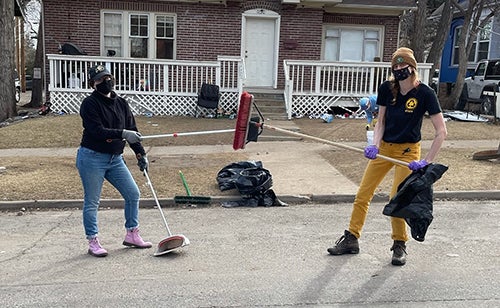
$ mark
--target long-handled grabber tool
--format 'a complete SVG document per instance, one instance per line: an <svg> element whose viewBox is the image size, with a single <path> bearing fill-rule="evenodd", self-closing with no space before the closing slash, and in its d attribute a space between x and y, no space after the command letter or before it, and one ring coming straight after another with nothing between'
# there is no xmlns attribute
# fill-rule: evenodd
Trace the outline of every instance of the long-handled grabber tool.
<svg viewBox="0 0 500 308"><path fill-rule="evenodd" d="M165 216L162 209L151 181L149 176L146 170L144 170L144 174L147 180L148 185L151 189L156 205L161 214L164 223L169 236L159 242L157 250L154 254L154 256L160 256L166 254L175 250L181 248L190 244L189 240L185 235L179 234L172 235Z"/></svg>

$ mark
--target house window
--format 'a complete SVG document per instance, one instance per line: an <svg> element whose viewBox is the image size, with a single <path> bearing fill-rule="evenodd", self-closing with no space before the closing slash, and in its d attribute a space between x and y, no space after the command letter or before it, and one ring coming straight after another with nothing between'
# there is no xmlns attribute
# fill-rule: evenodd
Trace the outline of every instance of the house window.
<svg viewBox="0 0 500 308"><path fill-rule="evenodd" d="M491 27L491 23L488 23L478 34L476 39L473 43L471 50L468 56L468 63L475 63L483 59L487 59L489 54L490 39ZM454 33L453 63L455 65L459 65L459 57L458 48L459 50L458 42L461 32L462 26L455 28Z"/></svg>
<svg viewBox="0 0 500 308"><path fill-rule="evenodd" d="M174 43L174 18L171 16L156 16L156 58L161 59L173 59Z"/></svg>
<svg viewBox="0 0 500 308"><path fill-rule="evenodd" d="M374 27L350 27L330 25L325 27L324 31L323 54L323 59L329 61L374 61L376 57L380 57L381 37L382 29Z"/></svg>
<svg viewBox="0 0 500 308"><path fill-rule="evenodd" d="M148 32L149 26L149 15L130 14L129 33L130 53L130 57L139 58L148 58L148 42L149 36Z"/></svg>
<svg viewBox="0 0 500 308"><path fill-rule="evenodd" d="M103 18L103 33L104 37L103 40L103 46L105 54L110 54L114 51L115 56L121 57L123 55L122 50L122 13L104 13Z"/></svg>
<svg viewBox="0 0 500 308"><path fill-rule="evenodd" d="M174 15L170 14L143 13L131 12L116 12L104 11L101 16L102 20L102 49L101 51L103 55L109 55L112 50L116 56L138 58L175 59L175 52L176 20Z"/></svg>
<svg viewBox="0 0 500 308"><path fill-rule="evenodd" d="M477 42L473 48L474 49L476 50L476 54L477 54L475 63L476 62L488 58L490 41L491 29L491 23L488 23L479 33Z"/></svg>

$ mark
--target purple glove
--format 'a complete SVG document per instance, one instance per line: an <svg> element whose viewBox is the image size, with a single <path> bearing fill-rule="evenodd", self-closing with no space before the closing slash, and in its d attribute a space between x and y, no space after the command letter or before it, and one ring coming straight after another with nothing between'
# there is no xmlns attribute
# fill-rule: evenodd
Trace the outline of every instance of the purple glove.
<svg viewBox="0 0 500 308"><path fill-rule="evenodd" d="M408 168L413 171L416 171L428 165L429 164L425 159L423 160L416 160L409 163Z"/></svg>
<svg viewBox="0 0 500 308"><path fill-rule="evenodd" d="M379 152L377 146L373 145L368 145L364 150L364 156L369 159L376 159L377 155Z"/></svg>

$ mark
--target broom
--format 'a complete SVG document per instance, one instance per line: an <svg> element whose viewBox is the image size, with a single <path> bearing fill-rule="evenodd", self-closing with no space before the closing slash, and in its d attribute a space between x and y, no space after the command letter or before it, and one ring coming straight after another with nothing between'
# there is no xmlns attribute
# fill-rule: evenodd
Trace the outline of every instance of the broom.
<svg viewBox="0 0 500 308"><path fill-rule="evenodd" d="M187 196L175 196L173 201L177 204L209 204L211 201L211 197L203 196L192 196L192 195L186 180L182 172L182 171L179 170L179 174L182 182L187 194Z"/></svg>

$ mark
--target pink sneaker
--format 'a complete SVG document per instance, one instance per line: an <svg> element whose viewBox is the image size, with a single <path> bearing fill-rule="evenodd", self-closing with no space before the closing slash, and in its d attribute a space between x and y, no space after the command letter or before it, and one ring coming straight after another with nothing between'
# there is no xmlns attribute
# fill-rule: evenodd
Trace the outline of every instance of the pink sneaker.
<svg viewBox="0 0 500 308"><path fill-rule="evenodd" d="M146 242L143 240L139 234L139 228L135 228L131 230L127 230L127 232L124 242L123 240L123 245L128 246L139 248L149 248L153 247L151 242Z"/></svg>
<svg viewBox="0 0 500 308"><path fill-rule="evenodd" d="M98 257L104 257L108 255L108 252L101 246L99 241L97 237L95 237L89 240L89 246L88 253L93 256Z"/></svg>

